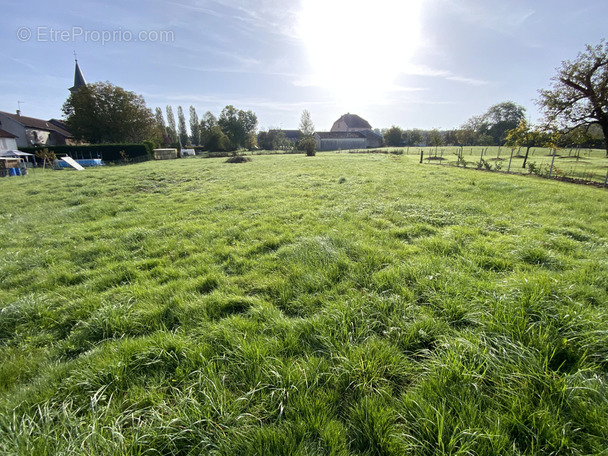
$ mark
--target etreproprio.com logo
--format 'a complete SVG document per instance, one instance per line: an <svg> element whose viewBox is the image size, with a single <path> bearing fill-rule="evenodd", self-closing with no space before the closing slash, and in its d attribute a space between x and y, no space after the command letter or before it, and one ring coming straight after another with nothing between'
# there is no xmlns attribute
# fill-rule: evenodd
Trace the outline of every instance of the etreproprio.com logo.
<svg viewBox="0 0 608 456"><path fill-rule="evenodd" d="M173 30L145 30L133 31L119 27L113 30L92 30L77 26L66 29L61 29L48 26L39 26L34 28L25 26L17 28L16 35L18 40L22 42L27 42L32 41L39 42L62 43L74 42L97 43L104 45L108 43L154 42L173 42L175 38Z"/></svg>

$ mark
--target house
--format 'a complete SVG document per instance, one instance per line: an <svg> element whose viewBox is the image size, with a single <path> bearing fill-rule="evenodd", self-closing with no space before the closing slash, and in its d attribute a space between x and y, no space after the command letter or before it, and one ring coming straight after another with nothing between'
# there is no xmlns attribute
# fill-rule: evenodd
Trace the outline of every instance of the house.
<svg viewBox="0 0 608 456"><path fill-rule="evenodd" d="M69 144L73 140L73 136L64 128L51 121L24 116L22 116L19 110L14 114L0 111L0 129L10 134L14 135L17 147L46 146L51 146Z"/></svg>
<svg viewBox="0 0 608 456"><path fill-rule="evenodd" d="M272 129L268 130L268 135L273 138L277 138L281 134L287 142L288 140L292 145L298 142L300 138L300 130L294 130Z"/></svg>
<svg viewBox="0 0 608 456"><path fill-rule="evenodd" d="M258 135L258 146L263 149L268 150L283 150L292 149L298 142L300 138L300 132L296 130L269 129L268 132L260 132Z"/></svg>
<svg viewBox="0 0 608 456"><path fill-rule="evenodd" d="M17 149L17 141L16 143L17 136L4 130L0 129L0 151L8 151Z"/></svg>
<svg viewBox="0 0 608 456"><path fill-rule="evenodd" d="M70 144L74 143L72 134L68 131L66 125L60 120L56 119L44 120L26 116L22 116L19 109L15 114L0 111L0 150L13 150L21 147L42 146L52 146ZM82 87L86 86L86 82L76 59L75 61L74 84L69 90L74 93Z"/></svg>
<svg viewBox="0 0 608 456"><path fill-rule="evenodd" d="M316 132L314 136L317 143L317 150L332 150L355 149L376 148L382 146L382 137L373 131L369 122L357 115L348 113L340 117L333 125L330 132Z"/></svg>

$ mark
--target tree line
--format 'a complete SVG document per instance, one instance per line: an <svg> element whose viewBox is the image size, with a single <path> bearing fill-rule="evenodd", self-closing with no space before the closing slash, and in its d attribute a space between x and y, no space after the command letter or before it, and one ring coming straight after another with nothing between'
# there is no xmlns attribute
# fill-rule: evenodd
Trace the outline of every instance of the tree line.
<svg viewBox="0 0 608 456"><path fill-rule="evenodd" d="M390 147L407 146L431 147L448 146L513 146L526 147L530 144L534 147L543 147L552 144L559 147L585 147L604 148L604 138L600 127L596 125L580 126L574 128L559 130L543 125L533 125L526 118L526 108L509 101L491 106L486 113L471 117L458 129L441 131L437 129L429 130L411 129L405 130L395 126L380 132L383 136L385 144Z"/></svg>
<svg viewBox="0 0 608 456"><path fill-rule="evenodd" d="M551 81L551 88L540 90L536 102L544 113L544 120L535 126L525 119L526 109L509 100L490 107L485 113L470 118L458 129L449 131L429 130L403 130L396 126L381 132L387 146L433 146L450 145L469 146L512 145L526 148L551 144L558 146L605 147L608 155L608 43L604 39L597 46L590 45L573 60L564 61ZM62 107L68 129L76 139L94 144L127 142L136 144L148 139L162 146L198 146L210 150L236 150L242 148L253 149L260 141L262 148L280 149L290 145L281 133L268 131L256 136L257 118L255 113L238 109L231 105L226 106L217 117L208 110L200 120L193 105L189 110L189 134L182 106L177 107L177 123L171 106L166 106L164 115L160 107L153 112L146 105L142 96L105 82L97 82L83 87L71 94ZM312 134L303 115L300 131L308 131L299 142L300 148L314 152Z"/></svg>
<svg viewBox="0 0 608 456"><path fill-rule="evenodd" d="M199 119L194 107L190 105L189 116L190 133L187 129L185 116L181 106L177 106L177 123L172 106L166 106L166 121L161 108L156 107L154 114L147 106L143 97L107 82L95 82L82 87L68 97L62 108L68 130L72 133L76 140L96 144L129 143L141 143L151 141L160 147L176 147L201 146L211 150L234 150L254 147L256 143L257 116L254 112L238 109L231 105L226 106L217 117L208 111Z"/></svg>
<svg viewBox="0 0 608 456"><path fill-rule="evenodd" d="M177 107L177 123L174 115L172 106L167 105L165 110L166 120L160 107L155 107L155 118L156 126L162 136L162 146L185 147L197 146L209 150L237 150L242 148L251 149L255 147L257 142L256 133L258 120L256 114L250 110L246 111L238 109L231 105L227 105L217 117L208 110L200 119L193 105L189 107L189 122L190 132L187 131L185 115L181 106Z"/></svg>

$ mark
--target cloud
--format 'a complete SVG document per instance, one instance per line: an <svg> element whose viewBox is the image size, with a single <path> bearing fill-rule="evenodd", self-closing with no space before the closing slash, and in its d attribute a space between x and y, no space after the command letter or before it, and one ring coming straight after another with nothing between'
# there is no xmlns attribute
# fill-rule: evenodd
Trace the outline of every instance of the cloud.
<svg viewBox="0 0 608 456"><path fill-rule="evenodd" d="M232 11L231 19L237 21L241 27L245 27L250 33L254 33L263 32L259 36L268 34L279 35L284 38L297 39L295 28L299 11L299 4L277 0L210 0L215 4Z"/></svg>
<svg viewBox="0 0 608 456"><path fill-rule="evenodd" d="M33 71L39 71L39 68L24 59L17 58L13 57L9 59Z"/></svg>
<svg viewBox="0 0 608 456"><path fill-rule="evenodd" d="M149 106L164 106L168 104L174 106L183 105L205 106L205 111L209 110L217 115L224 106L231 104L241 109L267 112L270 111L286 113L300 112L305 109L324 108L332 108L336 104L328 100L310 100L288 101L259 97L245 97L236 95L224 94L210 94L178 93L162 94L160 97L158 93L146 92L143 95L146 100L150 100Z"/></svg>
<svg viewBox="0 0 608 456"><path fill-rule="evenodd" d="M521 27L537 12L526 4L518 5L517 2L507 2L496 0L487 0L483 2L471 1L453 2L444 0L442 6L450 9L464 20L477 26L501 33L510 35L514 29Z"/></svg>
<svg viewBox="0 0 608 456"><path fill-rule="evenodd" d="M446 79L451 81L460 82L465 84L477 86L486 85L490 84L490 82L485 80L477 79L453 75L451 76L447 76Z"/></svg>
<svg viewBox="0 0 608 456"><path fill-rule="evenodd" d="M404 75L428 77L441 78L451 81L463 83L469 85L473 85L477 86L490 84L490 82L485 80L463 76L447 70L438 69L422 65L411 65L404 71Z"/></svg>

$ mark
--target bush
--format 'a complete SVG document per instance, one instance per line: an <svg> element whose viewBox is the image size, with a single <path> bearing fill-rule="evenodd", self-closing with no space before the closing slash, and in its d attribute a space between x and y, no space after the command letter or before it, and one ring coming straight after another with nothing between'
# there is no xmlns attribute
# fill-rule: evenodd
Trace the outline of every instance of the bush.
<svg viewBox="0 0 608 456"><path fill-rule="evenodd" d="M305 151L307 156L315 156L316 154L316 141L313 136L308 136L300 140L299 144L301 148Z"/></svg>
<svg viewBox="0 0 608 456"><path fill-rule="evenodd" d="M537 166L535 162L528 162L528 170L530 174L541 175L541 171L539 167Z"/></svg>
<svg viewBox="0 0 608 456"><path fill-rule="evenodd" d="M147 140L145 141L143 141L143 145L145 146L149 157L152 158L153 158L153 150L159 146L153 141Z"/></svg>
<svg viewBox="0 0 608 456"><path fill-rule="evenodd" d="M226 163L241 163L250 162L252 159L249 157L248 157L241 155L234 155L226 160Z"/></svg>
<svg viewBox="0 0 608 456"><path fill-rule="evenodd" d="M140 161L144 158L152 158L152 152L148 150L152 143L148 144L110 144L88 145L76 145L72 146L66 145L60 145L49 147L29 147L19 148L24 152L36 154L47 148L57 156L69 156L74 159L85 158L100 158L106 162L124 162L125 158L131 160Z"/></svg>

